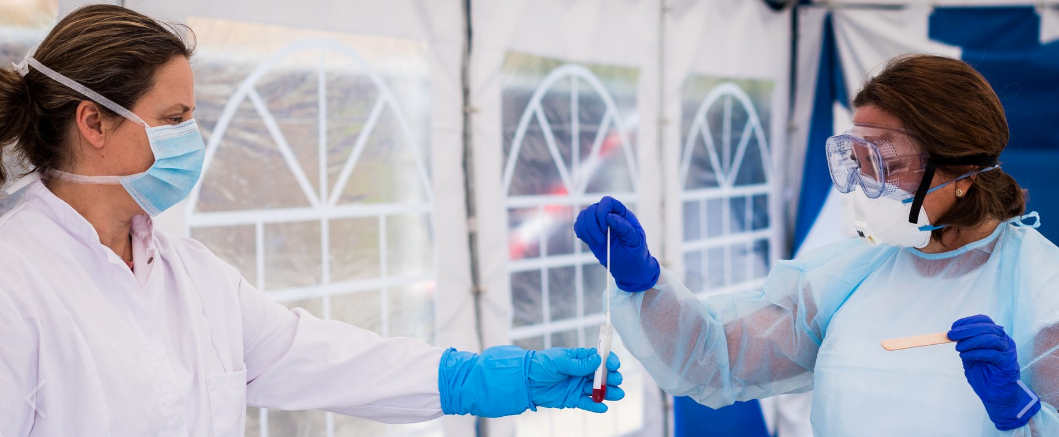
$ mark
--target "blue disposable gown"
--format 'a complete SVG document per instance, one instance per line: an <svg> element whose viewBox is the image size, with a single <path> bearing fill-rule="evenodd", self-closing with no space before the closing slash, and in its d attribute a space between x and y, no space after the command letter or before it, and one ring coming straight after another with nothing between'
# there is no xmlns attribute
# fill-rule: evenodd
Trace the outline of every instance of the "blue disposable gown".
<svg viewBox="0 0 1059 437"><path fill-rule="evenodd" d="M660 386L672 395L687 395L708 406L719 407L739 401L815 389L811 420L817 436L1059 436L1059 317L1059 249L1034 229L1007 221L986 238L947 253L927 254L911 248L871 247L855 239L820 248L794 260L779 262L768 276L761 292L714 295L701 302L664 269L658 285L642 294L611 290L613 322L626 347L642 362ZM1041 397L1042 408L1026 426L1009 432L997 431L965 378L960 357L951 344L888 352L879 345L883 339L947 331L957 318L984 313L1003 327L1016 343L1023 381Z"/></svg>

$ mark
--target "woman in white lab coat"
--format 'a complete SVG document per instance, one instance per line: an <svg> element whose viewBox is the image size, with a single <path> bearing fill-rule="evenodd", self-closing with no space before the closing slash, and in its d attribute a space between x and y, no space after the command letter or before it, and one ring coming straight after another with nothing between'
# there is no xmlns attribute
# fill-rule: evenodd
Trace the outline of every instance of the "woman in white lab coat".
<svg viewBox="0 0 1059 437"><path fill-rule="evenodd" d="M271 301L197 241L154 231L151 217L183 199L199 179L205 146L192 115L195 106L190 29L163 24L121 7L98 5L79 9L62 19L37 48L12 70L0 69L0 144L30 165L41 178L25 188L22 200L0 222L0 436L242 436L247 405L293 410L320 409L394 423L429 420L444 414L472 414L490 417L517 414L537 406L605 411L605 405L591 402L591 376L602 360L592 349L523 350L512 346L490 348L480 354L435 347L412 339L386 339L342 322L321 320L301 309L290 310ZM608 384L621 384L617 358L610 355ZM608 399L621 399L622 389L611 386ZM0 173L0 186L13 175Z"/></svg>

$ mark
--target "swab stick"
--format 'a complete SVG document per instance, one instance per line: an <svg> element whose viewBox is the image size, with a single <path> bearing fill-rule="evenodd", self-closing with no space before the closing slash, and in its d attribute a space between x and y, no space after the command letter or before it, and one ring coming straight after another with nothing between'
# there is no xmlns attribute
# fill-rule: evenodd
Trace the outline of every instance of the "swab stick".
<svg viewBox="0 0 1059 437"><path fill-rule="evenodd" d="M947 337L947 332L936 333L890 339L882 341L882 347L889 351L893 351L919 347L950 343L955 342Z"/></svg>

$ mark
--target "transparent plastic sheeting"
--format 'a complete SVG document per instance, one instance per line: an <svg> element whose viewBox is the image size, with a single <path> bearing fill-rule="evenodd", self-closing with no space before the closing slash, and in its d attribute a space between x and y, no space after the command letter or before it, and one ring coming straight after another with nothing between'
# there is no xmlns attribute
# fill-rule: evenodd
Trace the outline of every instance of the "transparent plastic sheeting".
<svg viewBox="0 0 1059 437"><path fill-rule="evenodd" d="M436 343L435 299L437 294L430 136L430 80L426 46L417 40L300 29L211 18L192 18L187 21L197 34L199 47L195 60L198 109L196 113L209 144L201 185L191 197L185 209L187 231L240 270L272 298L292 308L301 307L322 318L347 322L386 336L405 336ZM361 426L417 433L437 426L371 426L365 420L316 411L292 412L250 410L247 423L250 435L283 435L288 430L307 428L342 436Z"/></svg>
<svg viewBox="0 0 1059 437"><path fill-rule="evenodd" d="M799 130L788 130L788 114L791 22L790 11L779 13L769 10L763 2L741 1L684 2L670 1L663 25L664 52L662 117L663 159L664 227L644 223L649 238L664 237L665 245L650 241L653 253L661 258L674 276L683 280L697 297L759 289L774 259L786 257L784 199L796 199L796 183L801 177L801 168L788 165L800 156L788 146ZM764 399L760 404L769 431L791 437L809 436L807 394L799 394L793 401L787 396Z"/></svg>
<svg viewBox="0 0 1059 437"><path fill-rule="evenodd" d="M434 256L429 165L429 90L424 46L416 41L309 31L196 17L188 22L196 31L200 46L196 59L198 118L210 145L201 186L190 198L186 222L191 235L214 249L260 287L294 306L376 330L383 335L414 336L431 343L433 334ZM364 314L364 308L374 308L375 315Z"/></svg>
<svg viewBox="0 0 1059 437"><path fill-rule="evenodd" d="M605 289L605 270L572 233L573 218L580 210L606 194L635 200L637 181L635 127L638 69L596 64L584 65L516 52L507 52L503 67L502 115L504 147L502 188L506 191L509 231L507 240L513 313L511 340L517 345L532 349L555 347L594 347L604 315L600 290ZM612 404L609 417L571 416L562 420L552 412L543 412L543 416L555 416L558 429L579 429L600 435L623 435L643 428L644 374L623 365L630 386L638 389L621 402ZM520 417L519 435L559 434L525 426L538 420Z"/></svg>
<svg viewBox="0 0 1059 437"><path fill-rule="evenodd" d="M602 292L605 288L605 270L572 232L573 218L583 208L610 193L639 208L641 198L660 203L658 157L657 128L659 0L620 2L593 0L581 2L519 0L507 2L471 1L472 53L469 66L471 122L478 233L478 259L482 285L489 291L481 296L485 344L515 343L527 347L594 347L603 315ZM657 388L616 341L615 352L622 358L627 398L611 404L607 415L591 415L565 411L547 411L488 421L489 435L550 436L579 435L600 436L659 435L663 408ZM647 221L661 213L656 208L645 208Z"/></svg>
<svg viewBox="0 0 1059 437"><path fill-rule="evenodd" d="M814 389L812 424L815 435L895 435L928 434L933 435L1034 436L1055 435L1059 430L1059 416L1054 407L1059 401L1059 352L1054 345L1059 334L1059 297L1053 291L1059 276L1053 265L1059 254L1035 229L1004 223L989 237L948 253L926 254L909 248L872 247L853 239L814 250L796 260L780 262L769 275L761 291L716 295L701 301L666 270L658 286L641 294L612 291L612 321L629 351L640 360L660 386L672 395L687 395L710 407L722 407L733 402ZM954 321L973 314L988 314L1012 336L1019 348L1022 379L1040 395L1044 406L1028 425L1009 434L997 431L963 375L961 359L951 344L896 352L885 351L879 343L885 339L947 330Z"/></svg>

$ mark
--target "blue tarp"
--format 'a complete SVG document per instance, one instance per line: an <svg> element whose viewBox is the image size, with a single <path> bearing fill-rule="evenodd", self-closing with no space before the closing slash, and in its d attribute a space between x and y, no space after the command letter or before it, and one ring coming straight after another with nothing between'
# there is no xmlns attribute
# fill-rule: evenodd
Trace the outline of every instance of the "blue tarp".
<svg viewBox="0 0 1059 437"><path fill-rule="evenodd" d="M1010 6L1006 7L937 7L929 19L930 39L964 48L962 58L983 74L996 91L1005 109L1011 133L1009 144L1001 157L1002 167L1030 192L1028 211L1039 211L1042 221L1041 232L1052 241L1059 243L1059 190L1048 175L1055 174L1059 166L1059 40L1044 44L1040 43L1040 19L1034 6Z"/></svg>

